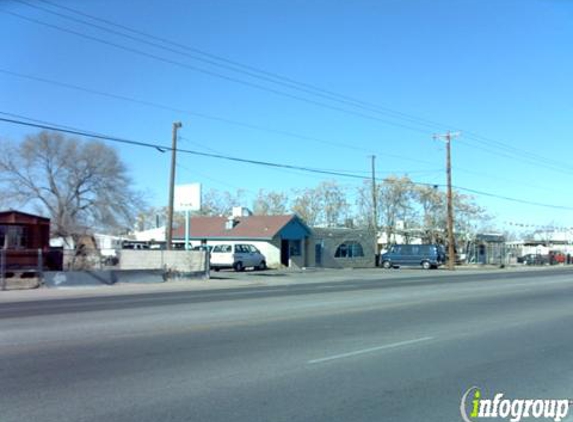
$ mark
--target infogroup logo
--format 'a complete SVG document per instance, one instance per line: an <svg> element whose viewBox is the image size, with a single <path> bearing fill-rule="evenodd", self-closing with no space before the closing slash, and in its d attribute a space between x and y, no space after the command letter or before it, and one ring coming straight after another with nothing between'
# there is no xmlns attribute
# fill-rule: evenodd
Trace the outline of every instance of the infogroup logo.
<svg viewBox="0 0 573 422"><path fill-rule="evenodd" d="M467 390L463 395L461 400L460 409L462 419L466 422L475 422L483 419L494 418L509 419L510 422L519 422L523 419L551 419L556 422L560 422L568 415L571 402L569 399L510 399L504 398L505 393L497 393L493 395L493 399L487 399L482 397L482 393L479 387L474 386Z"/></svg>

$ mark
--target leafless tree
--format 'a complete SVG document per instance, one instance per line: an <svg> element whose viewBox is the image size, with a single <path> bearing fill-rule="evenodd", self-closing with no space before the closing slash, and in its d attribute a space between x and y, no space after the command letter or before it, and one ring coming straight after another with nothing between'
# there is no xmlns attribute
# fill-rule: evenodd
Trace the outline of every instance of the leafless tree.
<svg viewBox="0 0 573 422"><path fill-rule="evenodd" d="M454 219L455 226L454 228L457 238L471 235L480 230L492 230L491 221L491 216L488 215L487 211L476 203L474 196L463 194L455 190L453 193Z"/></svg>
<svg viewBox="0 0 573 422"><path fill-rule="evenodd" d="M386 234L386 239L390 242L396 232L396 226L399 220L405 223L410 223L414 217L413 196L413 190L414 186L411 180L406 176L399 177L391 176L383 181L378 187L377 199L379 203L378 207L381 224Z"/></svg>
<svg viewBox="0 0 573 422"><path fill-rule="evenodd" d="M430 243L435 243L439 240L444 240L440 236L444 229L446 224L445 203L446 198L444 193L439 191L436 187L425 185L417 185L414 189L414 197L421 210L421 228L424 234L425 240Z"/></svg>
<svg viewBox="0 0 573 422"><path fill-rule="evenodd" d="M258 194L253 204L253 213L256 215L282 215L287 213L288 207L288 196L284 192L268 191L261 189Z"/></svg>
<svg viewBox="0 0 573 422"><path fill-rule="evenodd" d="M195 215L212 216L228 216L232 213L232 208L236 206L244 206L244 190L238 189L234 194L227 191L220 191L216 189L210 189L203 194L201 210L193 214Z"/></svg>
<svg viewBox="0 0 573 422"><path fill-rule="evenodd" d="M0 160L0 187L13 206L30 206L50 216L53 235L66 237L103 229L124 229L132 226L136 212L142 207L142 196L132 188L132 181L116 150L98 141L67 137L57 132L43 131L35 135L27 136L22 142L5 145Z"/></svg>
<svg viewBox="0 0 573 422"><path fill-rule="evenodd" d="M136 228L140 231L152 229L159 227L166 226L168 218L168 206L164 206L160 207L146 207L136 214ZM185 213L181 211L175 211L173 214L173 223L174 227L183 226L185 223Z"/></svg>
<svg viewBox="0 0 573 422"><path fill-rule="evenodd" d="M316 194L322 203L323 211L323 223L328 227L334 227L344 225L346 219L349 213L349 206L344 189L334 181L326 181L319 184L316 189Z"/></svg>
<svg viewBox="0 0 573 422"><path fill-rule="evenodd" d="M322 225L329 227L334 227L343 225L348 216L350 207L347 200L344 190L334 181L324 181L314 188L308 188L301 190L295 192L296 197L291 208L296 213L311 226Z"/></svg>
<svg viewBox="0 0 573 422"><path fill-rule="evenodd" d="M295 197L292 204L291 209L294 212L306 222L310 226L314 226L319 223L321 211L321 205L320 201L315 194L314 189L310 188L304 188L306 189L296 190L294 192Z"/></svg>

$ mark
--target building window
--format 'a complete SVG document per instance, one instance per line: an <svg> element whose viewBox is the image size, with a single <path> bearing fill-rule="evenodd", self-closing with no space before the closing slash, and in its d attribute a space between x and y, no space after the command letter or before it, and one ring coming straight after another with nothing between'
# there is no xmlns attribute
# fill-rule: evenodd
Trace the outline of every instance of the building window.
<svg viewBox="0 0 573 422"><path fill-rule="evenodd" d="M301 241L299 240L293 240L289 242L289 248L290 248L289 252L289 256L301 256L302 253L301 248Z"/></svg>
<svg viewBox="0 0 573 422"><path fill-rule="evenodd" d="M359 242L353 241L349 241L339 245L335 253L335 258L350 258L363 257L364 255L362 246Z"/></svg>
<svg viewBox="0 0 573 422"><path fill-rule="evenodd" d="M9 225L0 225L0 248L17 249L21 249L26 248L28 241L28 233L27 228L23 226Z"/></svg>

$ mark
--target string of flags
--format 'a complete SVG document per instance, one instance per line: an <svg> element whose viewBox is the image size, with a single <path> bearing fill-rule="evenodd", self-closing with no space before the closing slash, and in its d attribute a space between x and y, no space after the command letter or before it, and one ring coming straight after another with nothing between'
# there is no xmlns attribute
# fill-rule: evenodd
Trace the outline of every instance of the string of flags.
<svg viewBox="0 0 573 422"><path fill-rule="evenodd" d="M504 224L515 227L531 229L551 231L573 231L573 227L568 227L552 225L546 225L528 224L512 222L505 221Z"/></svg>

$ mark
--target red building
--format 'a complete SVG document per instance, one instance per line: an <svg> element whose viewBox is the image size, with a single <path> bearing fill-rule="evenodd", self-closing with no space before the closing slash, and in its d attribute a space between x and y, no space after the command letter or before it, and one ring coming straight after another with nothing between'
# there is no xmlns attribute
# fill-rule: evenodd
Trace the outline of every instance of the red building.
<svg viewBox="0 0 573 422"><path fill-rule="evenodd" d="M13 210L0 212L0 248L5 256L4 262L7 269L37 269L40 265L44 268L58 268L57 258L54 263L54 254L50 252L49 244L50 234L50 219L43 217Z"/></svg>

